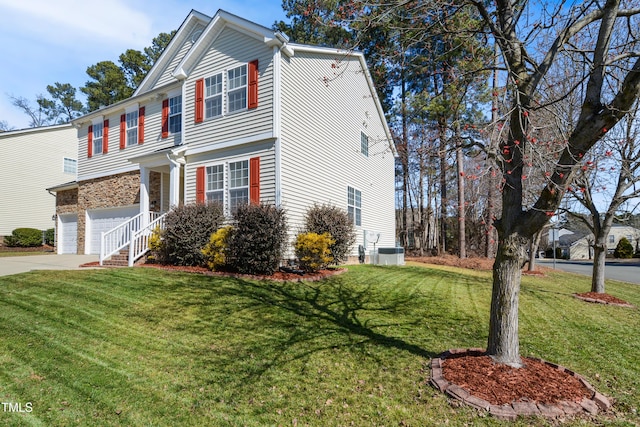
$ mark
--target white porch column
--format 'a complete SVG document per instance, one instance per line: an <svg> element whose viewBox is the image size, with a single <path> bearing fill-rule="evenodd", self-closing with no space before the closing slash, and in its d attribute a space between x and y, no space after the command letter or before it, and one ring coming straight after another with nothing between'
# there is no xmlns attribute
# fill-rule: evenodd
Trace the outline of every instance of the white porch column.
<svg viewBox="0 0 640 427"><path fill-rule="evenodd" d="M180 204L180 184L181 168L181 164L173 158L169 157L170 165L170 177L169 200L169 205L170 209Z"/></svg>
<svg viewBox="0 0 640 427"><path fill-rule="evenodd" d="M150 172L148 168L141 166L140 169L140 213L148 213L150 209L149 196L149 190Z"/></svg>

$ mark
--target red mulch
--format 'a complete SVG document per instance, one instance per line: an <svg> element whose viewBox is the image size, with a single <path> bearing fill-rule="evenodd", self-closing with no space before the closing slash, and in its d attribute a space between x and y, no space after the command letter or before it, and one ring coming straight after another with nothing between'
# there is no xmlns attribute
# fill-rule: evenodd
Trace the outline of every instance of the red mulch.
<svg viewBox="0 0 640 427"><path fill-rule="evenodd" d="M442 366L442 374L446 380L461 387L474 396L481 398L494 405L502 405L522 401L550 404L557 403L561 401L571 401L579 403L585 398L589 398L594 394L576 378L565 371L559 370L541 361L523 357L524 368L513 368L506 365L495 363L488 355L451 355L444 360Z"/></svg>
<svg viewBox="0 0 640 427"><path fill-rule="evenodd" d="M573 294L579 298L585 300L589 302L593 302L605 304L617 305L627 307L632 307L631 304L623 300L613 296L605 293L588 292L586 293Z"/></svg>

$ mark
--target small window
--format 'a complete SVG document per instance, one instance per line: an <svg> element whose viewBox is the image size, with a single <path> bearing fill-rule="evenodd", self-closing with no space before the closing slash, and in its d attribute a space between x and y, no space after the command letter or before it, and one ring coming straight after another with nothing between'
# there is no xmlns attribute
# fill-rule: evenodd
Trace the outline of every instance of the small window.
<svg viewBox="0 0 640 427"><path fill-rule="evenodd" d="M368 157L369 141L369 139L367 135L363 132L361 132L361 153L366 156Z"/></svg>
<svg viewBox="0 0 640 427"><path fill-rule="evenodd" d="M205 118L217 117L222 115L223 96L222 81L222 72L216 75L205 79Z"/></svg>
<svg viewBox="0 0 640 427"><path fill-rule="evenodd" d="M609 244L614 244L615 242L615 237L614 235L610 235L608 236L609 242Z"/></svg>
<svg viewBox="0 0 640 427"><path fill-rule="evenodd" d="M348 204L347 202L348 210L348 215L350 220L357 226L361 226L361 192L351 187L348 187Z"/></svg>
<svg viewBox="0 0 640 427"><path fill-rule="evenodd" d="M247 108L247 65L243 65L228 71L228 91L227 95L228 99L228 109L229 113L241 110Z"/></svg>
<svg viewBox="0 0 640 427"><path fill-rule="evenodd" d="M103 124L104 123L101 122L93 124L93 145L92 150L94 155L98 154L103 152Z"/></svg>
<svg viewBox="0 0 640 427"><path fill-rule="evenodd" d="M248 160L234 162L229 164L229 210L233 213L240 204L245 204L249 202L249 173Z"/></svg>
<svg viewBox="0 0 640 427"><path fill-rule="evenodd" d="M66 158L66 156L63 160L63 173L76 175L77 173L77 161L76 159Z"/></svg>
<svg viewBox="0 0 640 427"><path fill-rule="evenodd" d="M181 132L182 112L182 99L181 95L179 95L169 99L169 132L172 134L176 134Z"/></svg>
<svg viewBox="0 0 640 427"><path fill-rule="evenodd" d="M206 197L207 201L212 202L218 202L222 204L224 203L224 165L216 165L207 167L207 178Z"/></svg>
<svg viewBox="0 0 640 427"><path fill-rule="evenodd" d="M127 128L126 132L127 138L127 146L138 145L138 110L135 110L126 114L126 124Z"/></svg>

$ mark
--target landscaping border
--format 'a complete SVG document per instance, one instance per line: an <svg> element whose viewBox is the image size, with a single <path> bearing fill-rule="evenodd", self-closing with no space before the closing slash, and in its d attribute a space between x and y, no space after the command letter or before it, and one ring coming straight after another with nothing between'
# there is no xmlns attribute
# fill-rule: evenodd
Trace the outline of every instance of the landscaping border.
<svg viewBox="0 0 640 427"><path fill-rule="evenodd" d="M597 391L580 375L562 366L539 359L532 358L558 370L565 372L579 380L593 394L590 399L586 398L579 404L575 402L563 401L553 404L549 404L521 401L505 405L494 405L483 399L474 396L461 387L446 380L443 375L442 361L452 355L485 353L485 349L473 348L467 349L451 349L444 352L435 358L431 359L430 365L431 369L430 382L432 386L451 397L479 410L487 412L499 419L514 421L519 416L540 416L553 419L585 413L595 415L600 411L607 411L611 406L610 400Z"/></svg>
<svg viewBox="0 0 640 427"><path fill-rule="evenodd" d="M586 302L599 304L616 306L620 307L629 308L635 308L635 306L629 303L619 303L601 300L593 298L584 297L577 294L573 294L574 297L578 299Z"/></svg>

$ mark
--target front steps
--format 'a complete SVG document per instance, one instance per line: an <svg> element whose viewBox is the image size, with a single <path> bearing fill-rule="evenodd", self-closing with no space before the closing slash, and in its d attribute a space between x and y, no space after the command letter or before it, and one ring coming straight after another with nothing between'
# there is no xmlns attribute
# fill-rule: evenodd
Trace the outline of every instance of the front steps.
<svg viewBox="0 0 640 427"><path fill-rule="evenodd" d="M116 254L112 255L108 260L103 261L103 266L116 267L128 267L129 252L129 248L127 247L122 249Z"/></svg>

